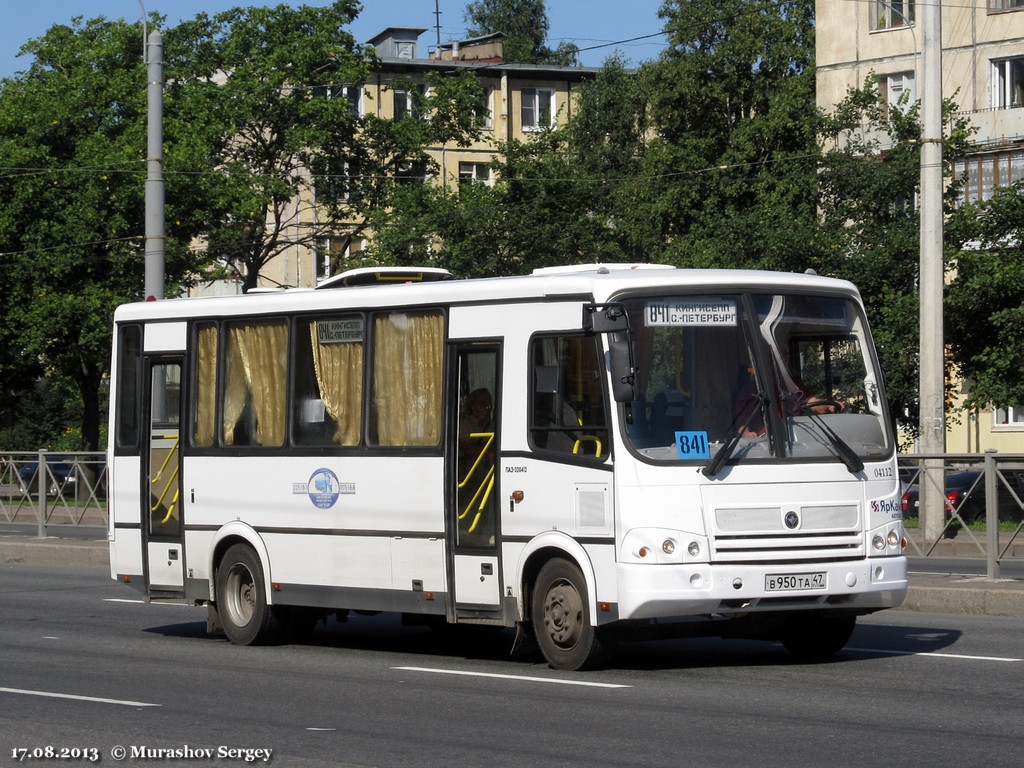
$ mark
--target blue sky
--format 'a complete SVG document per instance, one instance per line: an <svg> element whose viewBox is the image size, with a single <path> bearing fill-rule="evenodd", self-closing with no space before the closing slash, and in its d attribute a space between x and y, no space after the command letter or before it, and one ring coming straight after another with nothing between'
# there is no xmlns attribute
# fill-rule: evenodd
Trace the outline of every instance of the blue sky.
<svg viewBox="0 0 1024 768"><path fill-rule="evenodd" d="M553 48L562 40L574 41L581 49L592 48L581 55L581 63L587 66L600 66L608 55L619 50L628 64L634 66L657 57L664 46L663 26L657 15L662 0L547 0L546 5L550 25L548 42ZM138 20L142 16L139 0L6 0L0 31L0 77L7 77L27 68L29 60L17 56L18 49L28 40L40 37L54 24L67 24L75 16ZM357 40L364 42L387 26L415 26L429 29L419 39L428 48L437 41L435 7L440 9L441 41L445 42L462 37L465 31L463 16L467 0L364 0L363 0L364 9L350 28ZM275 5L284 2L300 6L302 1L282 0L141 0L147 12L156 11L167 17L169 26L203 11L212 14L237 6ZM304 0L307 5L326 5L325 0ZM644 40L621 42L650 35Z"/></svg>

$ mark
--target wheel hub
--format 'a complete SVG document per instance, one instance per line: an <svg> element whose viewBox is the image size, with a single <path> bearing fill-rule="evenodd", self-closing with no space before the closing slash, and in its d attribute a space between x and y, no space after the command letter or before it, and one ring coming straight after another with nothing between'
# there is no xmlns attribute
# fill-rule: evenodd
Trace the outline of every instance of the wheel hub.
<svg viewBox="0 0 1024 768"><path fill-rule="evenodd" d="M555 643L564 648L572 647L579 640L582 624L582 602L577 591L570 584L560 583L553 586L547 593L544 605L544 619L545 627L549 635Z"/></svg>

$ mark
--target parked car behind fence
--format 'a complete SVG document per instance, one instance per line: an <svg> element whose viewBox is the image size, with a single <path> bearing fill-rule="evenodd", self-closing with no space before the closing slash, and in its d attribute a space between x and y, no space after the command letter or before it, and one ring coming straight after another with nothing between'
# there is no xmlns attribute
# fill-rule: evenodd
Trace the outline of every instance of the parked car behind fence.
<svg viewBox="0 0 1024 768"><path fill-rule="evenodd" d="M950 473L944 477L945 519L950 520L955 512L965 524L984 520L986 513L986 493L984 473L978 470L967 470ZM1024 470L1001 469L996 480L998 517L1000 521L1020 522L1024 516L1020 501L1024 501ZM902 501L903 514L906 519L919 517L919 478L904 493Z"/></svg>

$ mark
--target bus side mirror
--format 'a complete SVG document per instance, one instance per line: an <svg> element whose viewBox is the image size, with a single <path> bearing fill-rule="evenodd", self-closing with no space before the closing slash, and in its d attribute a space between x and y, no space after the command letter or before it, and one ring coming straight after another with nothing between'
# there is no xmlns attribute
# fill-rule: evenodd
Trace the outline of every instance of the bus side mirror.
<svg viewBox="0 0 1024 768"><path fill-rule="evenodd" d="M611 334L608 338L609 361L612 383L612 394L615 401L621 403L631 403L635 400L634 385L634 379L635 370L633 364L631 346L626 333L621 334Z"/></svg>
<svg viewBox="0 0 1024 768"><path fill-rule="evenodd" d="M628 316L623 305L618 303L607 304L587 304L583 306L583 330L589 334L608 334L608 363L612 380L612 394L614 401L622 403L632 403L635 398L634 390L635 370L633 359Z"/></svg>

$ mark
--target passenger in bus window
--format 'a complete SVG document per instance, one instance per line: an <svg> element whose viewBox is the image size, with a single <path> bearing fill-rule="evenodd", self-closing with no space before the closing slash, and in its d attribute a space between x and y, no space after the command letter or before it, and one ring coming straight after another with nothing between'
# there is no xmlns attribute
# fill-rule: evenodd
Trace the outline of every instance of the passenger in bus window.
<svg viewBox="0 0 1024 768"><path fill-rule="evenodd" d="M492 428L493 400L491 393L485 388L479 388L474 390L467 396L464 411L460 419L459 453L461 457L468 459L471 464L485 443L487 438L471 436L489 432Z"/></svg>

